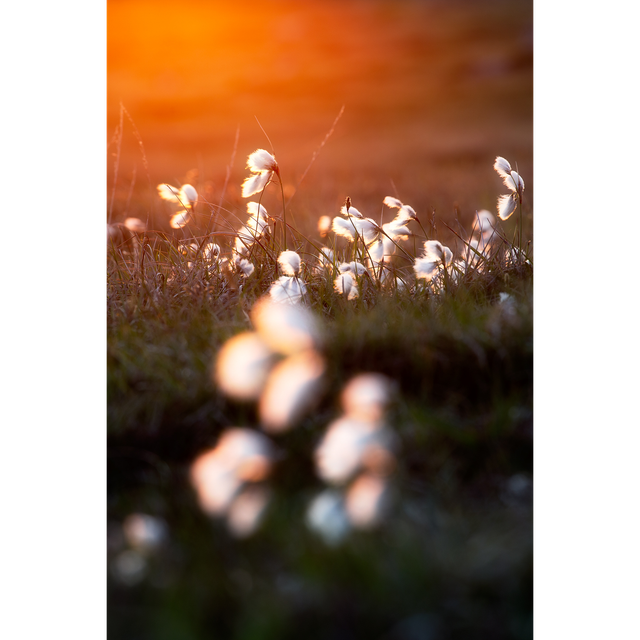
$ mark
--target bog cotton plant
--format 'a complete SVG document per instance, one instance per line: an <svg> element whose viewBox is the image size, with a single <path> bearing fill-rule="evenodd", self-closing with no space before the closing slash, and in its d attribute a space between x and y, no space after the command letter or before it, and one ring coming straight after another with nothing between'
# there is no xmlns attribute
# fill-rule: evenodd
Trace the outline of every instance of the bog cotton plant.
<svg viewBox="0 0 640 640"><path fill-rule="evenodd" d="M265 435L254 430L242 427L232 427L223 431L216 446L200 454L192 463L190 469L190 479L202 510L211 517L224 519L231 533L240 538L249 536L257 529L268 505L270 493L264 482L270 474L274 459L274 448L270 440Z"/></svg>
<svg viewBox="0 0 640 640"><path fill-rule="evenodd" d="M451 262L453 258L453 254L451 250L437 241L425 241L422 255L415 260L414 269L417 279L424 279L429 283L442 268L446 274L446 268Z"/></svg>
<svg viewBox="0 0 640 640"><path fill-rule="evenodd" d="M307 525L317 533L329 544L335 544L341 541L351 528L368 529L379 523L383 516L389 500L388 477L395 467L396 435L385 425L385 413L392 396L392 383L384 375L375 373L363 373L350 379L341 393L342 415L329 424L325 433L315 449L314 458L317 474L329 487L318 494L310 503L306 516Z"/></svg>
<svg viewBox="0 0 640 640"><path fill-rule="evenodd" d="M272 154L263 149L258 149L248 156L247 163L247 167L253 175L245 179L242 185L242 196L246 198L262 191L273 178L274 175L279 175L279 168L275 158Z"/></svg>
<svg viewBox="0 0 640 640"><path fill-rule="evenodd" d="M178 205L182 208L170 218L170 224L172 228L177 229L184 227L189 221L193 213L198 200L198 195L196 190L191 184L184 184L179 189L166 183L164 183L157 186L159 196L164 200Z"/></svg>
<svg viewBox="0 0 640 640"><path fill-rule="evenodd" d="M301 260L299 254L291 250L281 252L278 258L278 263L283 275L270 285L269 294L273 302L282 303L297 304L303 300L307 290L306 285L298 276L301 265Z"/></svg>
<svg viewBox="0 0 640 640"><path fill-rule="evenodd" d="M279 166L274 156L264 149L258 149L248 156L247 163L247 167L253 175L245 179L242 185L242 193L243 197L248 197L263 191L276 175L280 184L283 210L283 244L285 251L287 248L287 235L286 210L284 198L284 190Z"/></svg>
<svg viewBox="0 0 640 640"><path fill-rule="evenodd" d="M503 180L504 185L512 192L509 194L503 195L498 198L498 215L503 220L507 220L514 212L518 204L522 204L522 196L524 189L524 182L521 177L516 171L512 170L510 163L505 158L498 156L495 161L494 168Z"/></svg>
<svg viewBox="0 0 640 640"><path fill-rule="evenodd" d="M494 168L499 175L503 180L504 184L512 193L499 196L497 205L499 217L503 220L508 219L513 213L518 205L520 206L519 227L519 239L518 246L521 247L522 243L522 204L523 194L525 187L524 182L519 173L513 170L510 164L505 158L498 156L494 163Z"/></svg>

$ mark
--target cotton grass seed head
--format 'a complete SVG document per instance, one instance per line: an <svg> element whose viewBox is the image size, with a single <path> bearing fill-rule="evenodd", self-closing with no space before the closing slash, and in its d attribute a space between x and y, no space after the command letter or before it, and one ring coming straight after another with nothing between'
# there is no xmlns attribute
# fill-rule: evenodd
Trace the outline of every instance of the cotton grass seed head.
<svg viewBox="0 0 640 640"><path fill-rule="evenodd" d="M185 209L173 215L170 220L170 226L175 229L181 228L187 225L191 217L191 212Z"/></svg>
<svg viewBox="0 0 640 640"><path fill-rule="evenodd" d="M272 283L269 289L268 294L274 302L279 303L292 304L296 304L302 301L306 291L306 284L296 277L282 276L279 279Z"/></svg>
<svg viewBox="0 0 640 640"><path fill-rule="evenodd" d="M493 232L495 225L495 217L490 211L483 209L476 212L473 223L472 232L478 232L482 234L486 232Z"/></svg>
<svg viewBox="0 0 640 640"><path fill-rule="evenodd" d="M354 242L356 235L356 229L350 220L346 220L343 218L336 216L332 222L332 229L337 235L346 239L350 242Z"/></svg>
<svg viewBox="0 0 640 640"><path fill-rule="evenodd" d="M299 274L301 263L300 255L294 251L289 250L281 252L278 258L278 262L281 268L283 275L288 276L296 276Z"/></svg>
<svg viewBox="0 0 640 640"><path fill-rule="evenodd" d="M227 395L235 399L248 401L257 399L262 391L267 380L269 372L275 359L273 352L255 332L244 332L229 339L221 348L216 358L213 379L214 383Z"/></svg>
<svg viewBox="0 0 640 640"><path fill-rule="evenodd" d="M344 502L342 494L336 489L326 489L315 497L309 505L306 515L306 522L308 527L322 538L325 543L331 546L339 544L350 530L350 525L344 509Z"/></svg>
<svg viewBox="0 0 640 640"><path fill-rule="evenodd" d="M424 249L422 257L423 258L431 259L435 261L439 261L445 264L449 264L453 258L453 253L449 248L443 245L438 241L425 241L424 245Z"/></svg>
<svg viewBox="0 0 640 640"><path fill-rule="evenodd" d="M270 374L259 402L259 415L261 424L264 430L270 433L280 433L293 427L307 410L311 409L318 399L322 384L322 379L326 366L323 358L315 350L307 350L288 357L275 365Z"/></svg>
<svg viewBox="0 0 640 640"><path fill-rule="evenodd" d="M342 273L336 277L333 284L334 289L337 293L344 296L349 300L355 300L359 295L359 291L353 272L347 271Z"/></svg>
<svg viewBox="0 0 640 640"><path fill-rule="evenodd" d="M138 218L134 217L130 217L125 219L124 226L131 231L135 233L142 234L147 231L147 225L143 221Z"/></svg>
<svg viewBox="0 0 640 640"><path fill-rule="evenodd" d="M198 201L198 195L196 190L192 185L188 184L183 185L179 189L168 184L164 183L157 186L158 192L161 198L167 201L178 204L185 209L193 209L196 205Z"/></svg>
<svg viewBox="0 0 640 640"><path fill-rule="evenodd" d="M326 215L322 215L318 220L318 229L319 235L323 238L327 236L330 229L332 225L332 218Z"/></svg>
<svg viewBox="0 0 640 640"><path fill-rule="evenodd" d="M382 374L376 373L364 373L351 378L344 388L341 395L341 401L345 414L363 420L376 421L381 420L391 399L393 387L391 380Z"/></svg>
<svg viewBox="0 0 640 640"><path fill-rule="evenodd" d="M278 165L274 156L264 149L258 149L249 155L247 161L247 167L251 172L274 171L274 172L278 170Z"/></svg>
<svg viewBox="0 0 640 640"><path fill-rule="evenodd" d="M513 214L516 209L517 205L517 193L508 194L499 196L497 204L498 215L501 220L506 220Z"/></svg>
<svg viewBox="0 0 640 640"><path fill-rule="evenodd" d="M387 480L367 472L357 477L347 490L344 503L347 516L353 527L360 529L370 529L381 522L389 503L389 492Z"/></svg>
<svg viewBox="0 0 640 640"><path fill-rule="evenodd" d="M414 269L417 279L424 279L429 281L437 274L439 262L428 258L416 258L414 265Z"/></svg>
<svg viewBox="0 0 640 640"><path fill-rule="evenodd" d="M308 308L298 305L284 305L273 302L269 296L263 296L254 305L251 311L250 316L254 326L263 342L273 351L282 355L291 355L302 351L319 347L322 342L321 328L315 315Z"/></svg>
<svg viewBox="0 0 640 640"><path fill-rule="evenodd" d="M383 203L389 207L399 209L396 219L396 222L405 222L411 220L417 220L417 215L414 209L410 205L405 205L398 199L391 196L384 197Z"/></svg>
<svg viewBox="0 0 640 640"><path fill-rule="evenodd" d="M190 481L196 492L200 506L208 515L215 516L224 515L238 493L246 483L260 482L269 475L273 462L273 448L270 441L265 435L247 428L233 427L224 431L215 447L201 454L195 459L190 468Z"/></svg>
<svg viewBox="0 0 640 640"><path fill-rule="evenodd" d="M503 179L509 176L512 170L509 162L505 158L498 156L494 163L494 168L496 171Z"/></svg>
<svg viewBox="0 0 640 640"><path fill-rule="evenodd" d="M249 197L263 190L272 178L274 173L279 174L279 167L273 155L263 149L259 149L248 155L247 167L254 175L245 179L242 186L242 197Z"/></svg>

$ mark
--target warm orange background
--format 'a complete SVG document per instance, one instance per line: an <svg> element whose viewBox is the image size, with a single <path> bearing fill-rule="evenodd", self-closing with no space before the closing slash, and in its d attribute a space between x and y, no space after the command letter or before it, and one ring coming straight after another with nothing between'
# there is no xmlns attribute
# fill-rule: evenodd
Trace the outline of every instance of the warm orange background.
<svg viewBox="0 0 640 640"><path fill-rule="evenodd" d="M451 218L456 207L463 222L481 207L495 210L496 197L505 190L491 166L496 155L502 155L518 166L526 182L527 207L531 208L533 177L533 44L531 0L399 0L237 1L107 0L108 83L108 195L111 200L118 143L113 141L123 104L138 130L142 148L125 114L113 211L115 220L131 215L165 215L152 191L159 181L178 185L187 177L210 199L218 203L238 128L238 143L230 184L223 202L230 210L243 211L245 201L238 195L247 155L258 147L272 149L256 118L269 136L285 181L295 185L344 104L344 113L289 206L298 220L336 214L346 194L365 215L380 217L384 195L395 195L421 213L435 209L438 215Z"/></svg>

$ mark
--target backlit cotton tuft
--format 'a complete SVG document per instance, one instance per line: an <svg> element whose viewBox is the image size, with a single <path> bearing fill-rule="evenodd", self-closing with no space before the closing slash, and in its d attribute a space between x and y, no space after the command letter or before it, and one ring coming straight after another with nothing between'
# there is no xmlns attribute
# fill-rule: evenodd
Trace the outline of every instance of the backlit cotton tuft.
<svg viewBox="0 0 640 640"><path fill-rule="evenodd" d="M254 175L245 179L242 186L242 197L249 197L263 190L272 178L274 174L279 172L278 165L274 157L270 153L263 149L258 149L248 156L247 167Z"/></svg>
<svg viewBox="0 0 640 640"><path fill-rule="evenodd" d="M306 411L313 407L319 397L325 366L323 358L316 352L311 349L289 357L275 365L270 374L259 402L259 414L262 427L269 433L279 433L289 429L295 425Z"/></svg>
<svg viewBox="0 0 640 640"><path fill-rule="evenodd" d="M274 354L258 335L252 332L246 332L237 335L228 340L221 348L217 357L214 374L214 383L227 395L238 400L254 400L258 398L266 382L269 372L274 360Z"/></svg>
<svg viewBox="0 0 640 640"><path fill-rule="evenodd" d="M321 342L321 333L317 318L309 309L298 305L284 305L275 303L268 297L262 297L254 305L251 311L251 319L262 341L271 349L279 354L290 355L301 351L318 347Z"/></svg>
<svg viewBox="0 0 640 640"><path fill-rule="evenodd" d="M271 443L265 435L247 428L234 427L224 431L215 447L198 456L192 464L190 470L190 478L197 495L200 506L206 513L212 516L224 515L235 497L245 484L264 480L270 473L273 455Z"/></svg>

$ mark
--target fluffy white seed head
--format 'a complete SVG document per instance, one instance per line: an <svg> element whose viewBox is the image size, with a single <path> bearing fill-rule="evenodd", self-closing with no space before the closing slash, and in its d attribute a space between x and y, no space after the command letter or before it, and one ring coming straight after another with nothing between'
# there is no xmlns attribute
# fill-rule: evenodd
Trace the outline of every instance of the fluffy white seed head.
<svg viewBox="0 0 640 640"><path fill-rule="evenodd" d="M183 228L190 221L191 215L189 211L185 209L173 215L170 220L170 226L175 229Z"/></svg>
<svg viewBox="0 0 640 640"><path fill-rule="evenodd" d="M512 169L510 164L505 158L499 156L495 159L494 168L499 175L504 178L510 174Z"/></svg>
<svg viewBox="0 0 640 640"><path fill-rule="evenodd" d="M400 209L403 205L403 203L398 199L391 196L386 196L383 201L384 204L391 208L395 208Z"/></svg>
<svg viewBox="0 0 640 640"><path fill-rule="evenodd" d="M178 196L181 190L168 184L158 184L157 188L159 195L164 200L175 203L179 203Z"/></svg>
<svg viewBox="0 0 640 640"><path fill-rule="evenodd" d="M282 303L296 304L300 302L306 292L306 285L297 278L285 276L281 276L279 279L272 283L268 292L273 302Z"/></svg>
<svg viewBox="0 0 640 640"><path fill-rule="evenodd" d="M198 200L198 195L196 190L191 184L186 184L181 187L178 197L182 207L189 207L193 209L196 205Z"/></svg>
<svg viewBox="0 0 640 640"><path fill-rule="evenodd" d="M485 209L477 211L473 223L473 230L483 234L488 231L492 231L495 226L495 216L489 211Z"/></svg>
<svg viewBox="0 0 640 640"><path fill-rule="evenodd" d="M297 276L300 270L301 260L299 255L294 251L289 250L281 252L278 258L278 262L281 268L283 275L290 276Z"/></svg>
<svg viewBox="0 0 640 640"><path fill-rule="evenodd" d="M352 300L358 297L359 293L357 284L354 276L352 272L346 271L335 278L334 283L334 289L338 294L346 296L347 300Z"/></svg>
<svg viewBox="0 0 640 640"><path fill-rule="evenodd" d="M266 208L262 205L256 202L247 202L247 212L250 214L251 218L257 218L267 220L268 218L268 214Z"/></svg>
<svg viewBox="0 0 640 640"><path fill-rule="evenodd" d="M242 196L246 198L251 196L263 190L271 178L273 172L260 172L262 173L257 173L245 179L242 185Z"/></svg>
<svg viewBox="0 0 640 640"><path fill-rule="evenodd" d="M314 350L307 350L288 357L277 364L270 373L264 390L260 398L258 410L262 427L269 433L278 433L288 430L296 424L306 411L312 408L318 398L322 384L322 379L326 366L322 357Z"/></svg>
<svg viewBox="0 0 640 640"><path fill-rule="evenodd" d="M354 226L350 220L346 220L343 218L337 216L333 219L332 226L332 230L339 236L343 237L351 242L355 239L355 235L356 231Z"/></svg>
<svg viewBox="0 0 640 640"><path fill-rule="evenodd" d="M332 225L332 220L330 216L324 215L319 218L318 223L318 231L321 237L326 237Z"/></svg>
<svg viewBox="0 0 640 640"><path fill-rule="evenodd" d="M256 302L251 311L251 319L258 333L266 345L275 352L282 355L291 355L305 350L317 348L321 343L321 330L316 317L310 310L301 305L276 304L269 296L264 296Z"/></svg>
<svg viewBox="0 0 640 640"><path fill-rule="evenodd" d="M424 246L424 250L422 258L435 262L440 261L446 264L449 264L453 258L452 252L448 247L444 246L438 241L425 241Z"/></svg>
<svg viewBox="0 0 640 640"><path fill-rule="evenodd" d="M124 220L124 226L131 231L135 233L144 233L147 229L147 225L143 221L138 218L134 217L130 217Z"/></svg>
<svg viewBox="0 0 640 640"><path fill-rule="evenodd" d="M339 266L339 270L341 273L345 273L349 272L356 276L365 274L366 272L368 275L368 271L365 266L358 262L354 261L346 263L341 263Z"/></svg>
<svg viewBox="0 0 640 640"><path fill-rule="evenodd" d="M414 265L414 269L417 279L423 279L430 281L437 272L439 262L435 261L430 258L416 258Z"/></svg>
<svg viewBox="0 0 640 640"><path fill-rule="evenodd" d="M517 191L521 193L524 191L524 182L522 178L517 172L513 171L511 173L511 178L515 187L515 191Z"/></svg>
<svg viewBox="0 0 640 640"><path fill-rule="evenodd" d="M263 172L267 171L270 172L278 170L278 165L274 156L264 149L259 149L248 155L247 168L253 172Z"/></svg>
<svg viewBox="0 0 640 640"><path fill-rule="evenodd" d="M395 208L400 209L394 222L403 223L410 220L417 220L417 215L415 211L411 206L403 204L399 199L390 196L386 196L383 202L391 208Z"/></svg>
<svg viewBox="0 0 640 640"><path fill-rule="evenodd" d="M359 235L367 245L373 242L377 239L380 229L380 228L375 221L369 218L362 218L358 219L351 219Z"/></svg>
<svg viewBox="0 0 640 640"><path fill-rule="evenodd" d="M515 210L517 205L517 193L508 194L499 196L497 206L498 211L498 215L500 219L505 220L511 216Z"/></svg>
<svg viewBox="0 0 640 640"><path fill-rule="evenodd" d="M274 360L274 354L264 341L255 332L246 332L237 335L225 342L217 355L213 377L214 383L227 395L238 400L254 400L258 398L266 382L269 372Z"/></svg>

